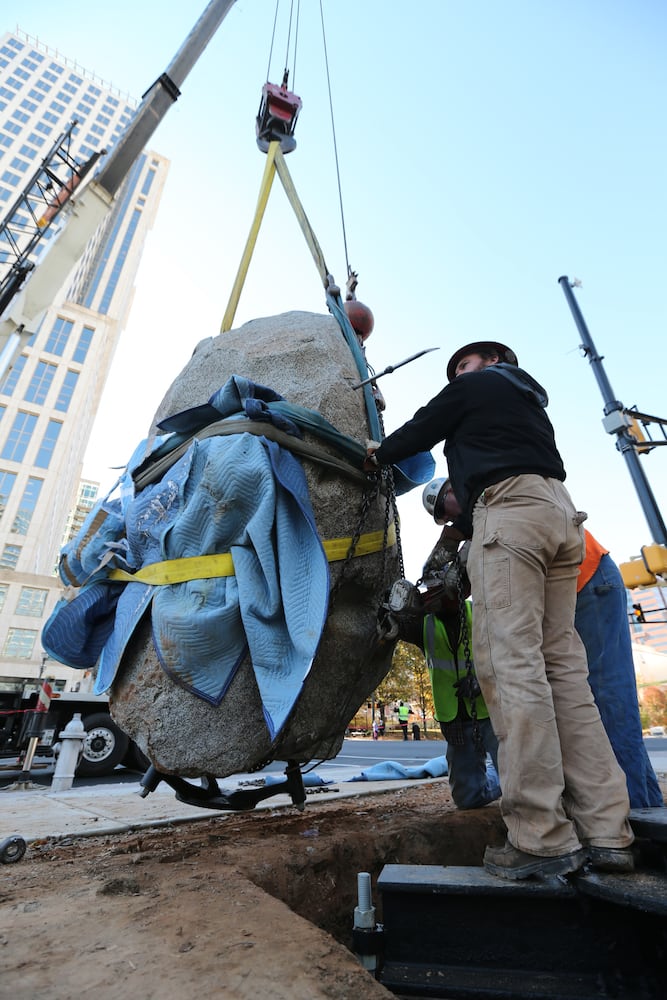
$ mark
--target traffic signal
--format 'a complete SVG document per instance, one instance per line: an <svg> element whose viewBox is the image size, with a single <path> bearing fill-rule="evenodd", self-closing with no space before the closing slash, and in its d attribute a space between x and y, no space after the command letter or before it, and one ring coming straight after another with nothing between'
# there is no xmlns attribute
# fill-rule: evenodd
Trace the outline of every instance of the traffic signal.
<svg viewBox="0 0 667 1000"><path fill-rule="evenodd" d="M641 604L637 603L633 603L632 607L633 609L633 620L635 624L643 623L647 622Z"/></svg>
<svg viewBox="0 0 667 1000"><path fill-rule="evenodd" d="M624 411L629 419L630 425L628 429L629 433L636 441L635 447L639 453L649 453L654 446L647 438L637 419L630 412Z"/></svg>
<svg viewBox="0 0 667 1000"><path fill-rule="evenodd" d="M655 575L667 575L667 547L656 543L648 546L643 546L641 550L642 558L648 570Z"/></svg>
<svg viewBox="0 0 667 1000"><path fill-rule="evenodd" d="M626 588L631 590L638 587L649 587L657 585L657 580L654 574L650 572L645 563L643 558L638 558L625 563L620 563L619 568L624 584Z"/></svg>

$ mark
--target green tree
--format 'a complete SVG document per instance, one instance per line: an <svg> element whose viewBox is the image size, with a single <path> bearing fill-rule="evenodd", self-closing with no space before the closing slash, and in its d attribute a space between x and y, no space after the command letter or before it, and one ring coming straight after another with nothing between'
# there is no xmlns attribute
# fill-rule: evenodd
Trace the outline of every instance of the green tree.
<svg viewBox="0 0 667 1000"><path fill-rule="evenodd" d="M423 727L425 732L427 728L426 719L433 716L432 694L429 673L423 653L418 647L399 640L395 649L390 670L377 689L376 696L387 705L392 705L401 700L417 703Z"/></svg>
<svg viewBox="0 0 667 1000"><path fill-rule="evenodd" d="M645 687L642 693L642 723L648 726L653 725L667 725L667 691L658 686Z"/></svg>

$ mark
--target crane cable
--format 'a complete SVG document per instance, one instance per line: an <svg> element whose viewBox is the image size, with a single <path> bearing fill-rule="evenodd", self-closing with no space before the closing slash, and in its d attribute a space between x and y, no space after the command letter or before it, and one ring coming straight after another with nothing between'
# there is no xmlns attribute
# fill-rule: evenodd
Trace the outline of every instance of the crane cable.
<svg viewBox="0 0 667 1000"><path fill-rule="evenodd" d="M346 269L347 278L351 277L351 271L349 263L346 231L343 207L342 189L340 175L337 142L333 106L326 37L322 0L320 0L320 10L327 83L330 111L334 152L339 200Z"/></svg>
<svg viewBox="0 0 667 1000"><path fill-rule="evenodd" d="M332 92L324 16L322 0L319 1L320 16L328 95L337 183L345 261L347 278L351 276L344 212L334 110L333 105ZM295 23L291 89L295 90L298 35L300 16L300 0L297 0L297 6ZM289 50L292 32L292 21L294 9L294 0L291 0L285 56L284 82L287 78L289 61ZM276 4L267 71L267 82L270 76L270 69L275 38L280 0L276 0Z"/></svg>
<svg viewBox="0 0 667 1000"><path fill-rule="evenodd" d="M292 23L294 7L294 0L291 1L285 55L285 62L283 74L283 82L285 85L289 74L289 51L292 32ZM291 87L294 88L294 82L296 70L296 62L298 35L298 29L300 17L300 0L297 0L297 9L295 21L294 42L294 48L292 68L292 80ZM276 5L267 68L266 81L269 81L270 76L272 56L276 33L276 29L280 0L276 0Z"/></svg>

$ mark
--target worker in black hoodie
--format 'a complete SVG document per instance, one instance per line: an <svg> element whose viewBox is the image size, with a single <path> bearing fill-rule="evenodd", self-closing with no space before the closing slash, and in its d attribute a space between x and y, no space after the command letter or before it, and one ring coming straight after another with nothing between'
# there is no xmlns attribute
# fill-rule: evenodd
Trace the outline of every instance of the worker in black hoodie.
<svg viewBox="0 0 667 1000"><path fill-rule="evenodd" d="M587 862L603 871L627 872L634 867L628 797L624 776L613 754L588 683L586 653L574 627L577 574L584 552L583 513L576 510L564 485L565 471L546 410L547 392L519 366L514 351L497 341L478 341L458 349L447 364L448 385L405 424L378 444L369 442L365 471L392 464L443 441L450 479L463 513L444 529L425 565L424 574L442 567L453 558L463 538L472 538L467 565L473 600L473 652L478 679L499 744L498 763L507 840L504 846L486 848L483 865L493 874L512 879L573 873Z"/></svg>

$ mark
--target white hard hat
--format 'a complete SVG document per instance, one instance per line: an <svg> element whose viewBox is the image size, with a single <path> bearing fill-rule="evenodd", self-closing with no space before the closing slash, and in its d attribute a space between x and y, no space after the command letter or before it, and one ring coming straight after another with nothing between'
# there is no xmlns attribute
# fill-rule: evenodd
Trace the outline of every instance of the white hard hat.
<svg viewBox="0 0 667 1000"><path fill-rule="evenodd" d="M443 525L461 513L460 508L451 487L451 480L447 477L440 477L432 480L423 490L422 501L426 510L434 519L436 524Z"/></svg>

